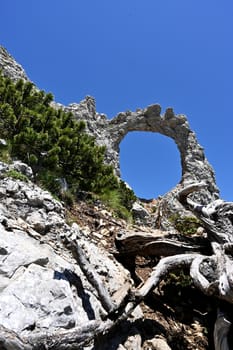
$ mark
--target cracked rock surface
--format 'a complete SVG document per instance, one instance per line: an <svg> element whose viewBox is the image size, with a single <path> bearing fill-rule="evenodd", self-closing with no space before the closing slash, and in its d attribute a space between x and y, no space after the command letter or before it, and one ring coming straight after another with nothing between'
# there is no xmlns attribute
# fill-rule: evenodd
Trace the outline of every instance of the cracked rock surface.
<svg viewBox="0 0 233 350"><path fill-rule="evenodd" d="M72 227L66 224L64 208L61 203L55 200L48 192L41 189L31 182L25 182L5 177L3 170L0 175L0 191L1 195L0 214L0 325L23 335L29 332L38 332L46 329L50 331L62 328L67 329L77 326L82 325L89 320L100 319L104 313L95 291L89 283L69 251L63 244L62 238L67 235L72 234L77 237L80 245L91 263L101 277L114 299L114 293L124 286L130 284L129 273L106 252L102 250L92 243L79 228L77 224ZM72 284L69 278L70 270L78 276L79 286ZM8 166L0 163L1 169L7 169Z"/></svg>

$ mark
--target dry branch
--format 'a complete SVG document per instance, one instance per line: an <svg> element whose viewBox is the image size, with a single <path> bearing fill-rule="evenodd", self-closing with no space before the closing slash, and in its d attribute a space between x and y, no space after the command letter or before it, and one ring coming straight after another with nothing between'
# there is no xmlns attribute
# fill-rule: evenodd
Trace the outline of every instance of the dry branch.
<svg viewBox="0 0 233 350"><path fill-rule="evenodd" d="M200 255L196 254L182 254L174 256L162 258L156 266L152 271L149 278L146 281L140 288L136 290L135 295L137 298L142 299L154 288L157 286L161 279L165 276L171 271L179 267L179 268L186 267L190 266L194 259L198 257Z"/></svg>
<svg viewBox="0 0 233 350"><path fill-rule="evenodd" d="M203 249L203 244L197 244L193 241L191 245L191 238L188 243L183 236L181 241L178 240L176 235L160 230L155 230L155 233L137 232L127 232L121 233L116 236L115 241L116 246L119 250L120 254L125 255L155 256L169 256L173 255L186 253L191 252L198 252Z"/></svg>
<svg viewBox="0 0 233 350"><path fill-rule="evenodd" d="M78 240L75 239L77 238L69 237L65 237L66 241L66 244L68 244L71 250L81 269L89 282L94 288L97 292L100 301L104 309L109 313L116 309L116 306L111 299L111 298L100 277L95 271L94 269L88 261L84 252L80 246Z"/></svg>
<svg viewBox="0 0 233 350"><path fill-rule="evenodd" d="M33 350L33 346L28 343L28 342L23 340L13 331L6 328L1 325L0 328L0 349L5 350Z"/></svg>
<svg viewBox="0 0 233 350"><path fill-rule="evenodd" d="M103 333L107 331L112 327L113 323L109 321L92 321L88 322L85 326L80 327L76 327L69 330L61 330L54 332L50 334L47 333L25 337L24 340L33 345L32 350L42 350L46 349L53 350L73 350L82 349L84 345L90 343L94 338Z"/></svg>
<svg viewBox="0 0 233 350"><path fill-rule="evenodd" d="M214 262L214 257L201 256L197 256L193 261L190 268L190 275L192 278L195 286L205 294L208 295L213 295L216 291L218 287L218 283L216 281L212 282L209 282L207 278L200 272L200 266L206 258L210 261L211 258Z"/></svg>

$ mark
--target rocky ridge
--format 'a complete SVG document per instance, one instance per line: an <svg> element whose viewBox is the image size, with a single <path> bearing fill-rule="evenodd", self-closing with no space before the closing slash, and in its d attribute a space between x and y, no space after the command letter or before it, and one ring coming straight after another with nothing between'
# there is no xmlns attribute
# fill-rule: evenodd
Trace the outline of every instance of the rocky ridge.
<svg viewBox="0 0 233 350"><path fill-rule="evenodd" d="M15 60L7 51L4 47L0 46L0 68L6 76L8 76L11 80L16 81L20 79L22 79L25 81L29 81L29 80L22 66L17 62Z"/></svg>

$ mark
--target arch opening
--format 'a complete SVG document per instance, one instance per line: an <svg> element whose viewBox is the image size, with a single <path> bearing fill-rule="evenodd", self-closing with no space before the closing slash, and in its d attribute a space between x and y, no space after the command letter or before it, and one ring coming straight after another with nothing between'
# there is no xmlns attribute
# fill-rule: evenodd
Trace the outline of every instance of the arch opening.
<svg viewBox="0 0 233 350"><path fill-rule="evenodd" d="M131 132L127 134L120 144L120 167L121 177L133 190L137 196L137 197L145 199L152 199L164 194L172 189L181 179L181 164L179 151L174 141L168 137L157 133L140 131L138 132Z"/></svg>

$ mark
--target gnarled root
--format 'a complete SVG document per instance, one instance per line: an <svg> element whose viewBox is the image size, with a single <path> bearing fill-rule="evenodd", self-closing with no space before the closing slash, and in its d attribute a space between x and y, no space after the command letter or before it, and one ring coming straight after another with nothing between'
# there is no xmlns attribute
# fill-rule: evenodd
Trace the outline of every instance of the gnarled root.
<svg viewBox="0 0 233 350"><path fill-rule="evenodd" d="M152 271L149 278L146 281L140 288L135 291L135 296L140 299L143 299L152 289L156 287L162 278L167 275L170 271L175 269L179 267L189 267L195 258L199 257L201 255L197 254L179 254L181 255L177 255L169 257L162 258L156 266Z"/></svg>

